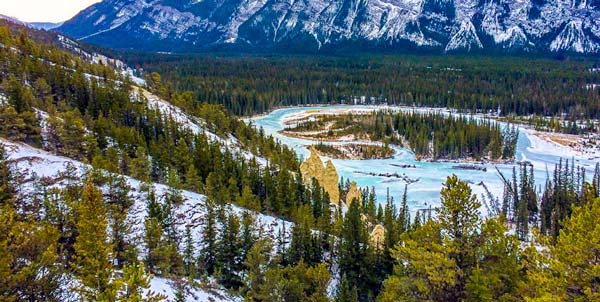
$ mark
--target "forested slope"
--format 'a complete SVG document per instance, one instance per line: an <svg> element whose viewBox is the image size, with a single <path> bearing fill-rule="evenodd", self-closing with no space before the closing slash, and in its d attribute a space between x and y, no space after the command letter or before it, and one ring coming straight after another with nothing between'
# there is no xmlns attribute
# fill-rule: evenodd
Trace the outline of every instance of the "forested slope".
<svg viewBox="0 0 600 302"><path fill-rule="evenodd" d="M540 197L534 189L536 184L526 165L506 184L504 200L487 200L489 212L499 217L481 217L478 202L468 184L451 175L443 185L441 207L427 211L410 212L407 195L377 205L374 191L363 187L349 207L334 207L319 184L307 185L302 181L295 153L224 110L222 106L200 102L192 92L176 89L157 74L148 75L148 87L140 87L111 67L93 63L30 36L0 26L0 134L2 145L0 149L0 299L4 301L155 301L165 298L147 291L167 287L170 300L193 301L208 299L257 301L391 301L414 300L447 301L576 301L597 299L598 226L594 222L600 213L600 167L593 177L584 178L574 164L560 164ZM350 182L340 184L341 200L357 195ZM384 233L380 240L371 240L374 229ZM540 236L532 236L531 227L540 225Z"/></svg>
<svg viewBox="0 0 600 302"><path fill-rule="evenodd" d="M264 112L279 106L314 104L330 104L381 103L453 108L464 111L492 112L507 115L565 116L569 119L598 119L600 110L600 90L592 84L600 84L599 61L594 59L551 60L526 57L488 56L390 56L379 55L333 56L269 56L263 57L224 55L187 56L175 55L171 56L132 54L126 57L128 62L147 71L157 71L169 84L167 90L188 90L193 92L194 99L214 104L222 104L230 111L239 115L248 115Z"/></svg>

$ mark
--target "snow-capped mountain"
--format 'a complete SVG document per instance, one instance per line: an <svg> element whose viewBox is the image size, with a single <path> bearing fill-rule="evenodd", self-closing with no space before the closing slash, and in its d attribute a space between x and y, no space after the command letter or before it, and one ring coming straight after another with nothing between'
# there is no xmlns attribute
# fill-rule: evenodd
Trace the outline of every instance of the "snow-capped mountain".
<svg viewBox="0 0 600 302"><path fill-rule="evenodd" d="M224 47L247 49L290 49L311 51L321 49L335 49L339 47L394 48L425 48L435 51L472 51L476 50L600 53L600 0L106 0L88 8L58 28L59 31L85 41L115 48L130 48L167 52L190 51Z"/></svg>
<svg viewBox="0 0 600 302"><path fill-rule="evenodd" d="M16 18L0 14L0 20L6 20L13 23L20 25L29 27L34 29L43 30L50 30L58 27L62 25L64 23L62 22L57 23L47 22L25 22L21 21Z"/></svg>

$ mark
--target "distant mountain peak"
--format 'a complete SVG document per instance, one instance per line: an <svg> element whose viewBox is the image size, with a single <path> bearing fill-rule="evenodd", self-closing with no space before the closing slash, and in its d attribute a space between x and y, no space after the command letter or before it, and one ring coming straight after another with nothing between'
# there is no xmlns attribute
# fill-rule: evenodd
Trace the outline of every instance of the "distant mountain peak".
<svg viewBox="0 0 600 302"><path fill-rule="evenodd" d="M64 23L60 22L59 23L45 22L23 22L16 18L0 14L0 19L7 20L13 23L25 26L36 29L50 30L58 27L62 25Z"/></svg>
<svg viewBox="0 0 600 302"><path fill-rule="evenodd" d="M411 49L424 47L441 52L467 51L521 51L585 53L590 54L600 52L600 7L592 0L555 1L525 0L345 0L336 1L314 0L106 0L89 7L57 29L77 39L110 47L154 51L181 52L217 49L225 47L242 50L255 49L286 49L301 50L336 49L340 46L358 50L362 48Z"/></svg>

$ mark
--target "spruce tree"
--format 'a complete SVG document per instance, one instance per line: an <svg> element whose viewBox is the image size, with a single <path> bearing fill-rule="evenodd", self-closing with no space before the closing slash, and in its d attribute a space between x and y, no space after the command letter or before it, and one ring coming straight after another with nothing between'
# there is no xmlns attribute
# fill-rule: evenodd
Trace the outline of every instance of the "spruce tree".
<svg viewBox="0 0 600 302"><path fill-rule="evenodd" d="M113 247L114 256L117 261L117 267L122 267L126 261L134 262L138 259L128 259L126 252L130 247L127 242L127 238L131 233L131 226L127 219L129 208L134 204L128 194L131 189L124 178L120 176L110 175L108 178L108 192L106 198L108 219L111 232L110 236Z"/></svg>
<svg viewBox="0 0 600 302"><path fill-rule="evenodd" d="M56 252L59 235L58 230L48 222L40 221L37 216L23 211L19 208L24 206L25 201L22 196L17 196L14 186L19 184L13 177L5 156L5 150L0 143L0 300L9 302L16 301L60 301L62 276L64 272L62 267L57 264L60 259Z"/></svg>
<svg viewBox="0 0 600 302"><path fill-rule="evenodd" d="M80 295L82 300L87 301L115 301L120 285L118 281L113 279L114 269L112 263L112 247L107 241L107 225L106 212L101 193L89 178L84 186L81 199L75 206L75 210L77 218L76 229L78 234L74 243L75 257L74 268L77 279L81 282L81 286L75 289Z"/></svg>
<svg viewBox="0 0 600 302"><path fill-rule="evenodd" d="M119 294L118 301L123 302L157 302L165 300L166 297L148 290L150 287L150 278L146 272L142 263L136 262L123 267L123 274L122 279L123 285L123 289Z"/></svg>
<svg viewBox="0 0 600 302"><path fill-rule="evenodd" d="M223 229L219 238L216 256L218 266L222 275L220 281L225 287L237 289L241 286L241 277L240 272L242 267L241 248L241 244L239 236L240 232L240 225L239 218L234 214L230 214L227 218Z"/></svg>
<svg viewBox="0 0 600 302"><path fill-rule="evenodd" d="M475 260L474 245L480 220L478 210L481 205L477 200L475 196L466 182L460 181L456 175L453 175L448 177L441 191L441 205L436 215L441 227L451 242L450 249L454 252L451 258L456 264L459 269L465 272L472 265ZM464 275L459 275L453 290L452 300L457 301L463 298L466 281Z"/></svg>
<svg viewBox="0 0 600 302"><path fill-rule="evenodd" d="M183 254L184 270L187 277L192 280L196 277L196 271L197 273L196 265L195 248L195 244L192 237L192 232L190 226L186 226L185 237L185 246Z"/></svg>
<svg viewBox="0 0 600 302"><path fill-rule="evenodd" d="M215 267L217 264L217 237L216 212L214 203L210 199L206 199L206 214L203 220L204 223L202 231L203 244L200 255L201 259L200 260L202 268L207 274L212 275L215 271Z"/></svg>
<svg viewBox="0 0 600 302"><path fill-rule="evenodd" d="M339 270L340 276L346 276L349 283L357 285L360 293L363 298L373 289L369 287L370 275L371 271L370 267L368 249L368 235L360 214L359 203L352 203L349 208L345 216L341 232L341 242L339 252Z"/></svg>

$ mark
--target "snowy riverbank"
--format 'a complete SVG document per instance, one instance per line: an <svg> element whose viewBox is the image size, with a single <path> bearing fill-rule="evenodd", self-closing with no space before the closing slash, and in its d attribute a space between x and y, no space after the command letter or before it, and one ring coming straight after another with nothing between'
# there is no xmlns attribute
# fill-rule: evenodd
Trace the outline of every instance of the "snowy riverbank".
<svg viewBox="0 0 600 302"><path fill-rule="evenodd" d="M408 179L420 179L408 186L409 203L413 211L439 205L439 192L446 177L453 174L470 183L474 191L481 199L489 197L484 185L493 196L501 199L503 192L503 183L495 168L497 167L505 176L511 176L514 165L503 163L487 163L481 166L488 168L484 170L455 169L456 163L418 161L410 150L403 148L396 148L394 158L366 160L332 159L341 177L354 180L362 187L375 187L379 202L385 202L387 189L396 200L400 200L406 183L401 179L390 177L370 175L394 175L394 173L405 174ZM264 129L265 133L273 136L296 151L300 156L306 158L309 154L307 147L315 142L301 138L285 136L279 132L289 125L290 121L306 118L316 114L362 113L383 109L421 112L438 112L442 114L455 114L451 110L440 108L399 107L389 106L337 106L321 106L286 108L274 110L268 114L251 119L253 124ZM526 129L520 126L517 146L516 161L529 161L533 163L538 185L544 183L548 171L552 171L556 163L561 159L573 159L579 164L591 170L596 162L570 148L539 137L534 130ZM472 115L477 118L489 118L482 115ZM401 169L402 166L415 167L410 169Z"/></svg>

